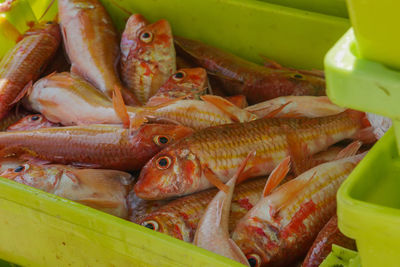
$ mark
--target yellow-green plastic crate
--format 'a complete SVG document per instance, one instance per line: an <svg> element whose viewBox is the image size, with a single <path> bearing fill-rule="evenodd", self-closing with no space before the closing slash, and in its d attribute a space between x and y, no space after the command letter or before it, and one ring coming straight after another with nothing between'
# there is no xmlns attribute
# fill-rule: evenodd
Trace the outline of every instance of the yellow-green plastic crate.
<svg viewBox="0 0 400 267"><path fill-rule="evenodd" d="M239 264L223 257L167 236L90 208L5 179L0 178L0 258L26 266L209 266L234 266ZM262 63L261 54L288 66L306 68L322 68L324 54L349 27L349 23L347 19L279 6L252 0L132 0L102 0L103 4L108 9L119 29L123 28L125 20L129 15L126 11L142 13L152 21L163 18L170 21L175 34L200 40L219 47L256 62ZM37 9L43 9L43 1L31 0L33 12L40 18L40 13Z"/></svg>

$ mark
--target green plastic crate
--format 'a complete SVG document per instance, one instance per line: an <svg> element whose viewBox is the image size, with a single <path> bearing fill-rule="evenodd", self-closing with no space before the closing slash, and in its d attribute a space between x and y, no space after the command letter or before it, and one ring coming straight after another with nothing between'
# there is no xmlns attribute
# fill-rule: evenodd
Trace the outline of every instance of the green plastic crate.
<svg viewBox="0 0 400 267"><path fill-rule="evenodd" d="M0 258L26 266L219 266L239 266L238 263L195 246L79 204L5 179L0 178ZM307 68L322 68L324 54L349 27L349 23L346 19L274 5L258 1L230 0L135 0L101 0L111 14L118 28L122 29L129 11L141 13L153 21L162 18L170 20L175 34L200 40L232 52L253 61L262 62L260 55L264 55L288 66ZM32 10L37 17L41 17L41 11L49 1L32 1Z"/></svg>

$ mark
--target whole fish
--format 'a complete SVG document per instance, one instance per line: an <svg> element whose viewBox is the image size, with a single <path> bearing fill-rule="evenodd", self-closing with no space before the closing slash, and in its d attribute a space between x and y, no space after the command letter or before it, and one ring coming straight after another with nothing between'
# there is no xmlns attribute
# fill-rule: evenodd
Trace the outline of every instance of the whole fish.
<svg viewBox="0 0 400 267"><path fill-rule="evenodd" d="M200 100L200 96L206 94L208 85L207 72L202 68L192 68L190 69L181 69L172 75L166 82L157 92L155 95L150 98L146 105L147 106L155 106L169 101L173 99L184 97L184 99L193 99Z"/></svg>
<svg viewBox="0 0 400 267"><path fill-rule="evenodd" d="M337 115L320 118L273 118L261 119L244 123L237 123L212 127L198 131L168 147L152 158L143 168L134 189L138 196L145 199L160 199L185 195L212 187L211 181L216 180L226 182L226 178L233 175L247 154L251 151L257 151L256 156L250 160L240 180L269 174L282 159L295 151L294 147L300 146L305 150L303 154L307 156L315 154L326 149L333 144L345 139L354 138L361 138L370 134L369 125L364 121L365 113L350 110Z"/></svg>
<svg viewBox="0 0 400 267"><path fill-rule="evenodd" d="M229 222L230 208L235 185L239 176L246 166L248 159L255 153L250 153L246 158L239 168L237 173L225 184L228 186L227 192L220 190L211 201L208 205L201 218L195 233L193 244L246 265L249 266L247 259L243 253L230 237L228 228Z"/></svg>
<svg viewBox="0 0 400 267"><path fill-rule="evenodd" d="M128 212L126 201L126 197L132 184L133 180L130 174L124 172L112 170L92 169L78 169L70 166L60 165L43 165L28 162L0 173L2 177L60 196L120 217L127 218Z"/></svg>
<svg viewBox="0 0 400 267"><path fill-rule="evenodd" d="M29 82L34 82L46 68L46 66L52 58L57 50L61 38L59 28L56 23L50 21L38 24L34 26L26 32L20 41L7 54L0 62L0 119L4 118L15 103L22 99L23 90Z"/></svg>
<svg viewBox="0 0 400 267"><path fill-rule="evenodd" d="M211 189L173 200L145 216L133 221L149 228L187 242L192 242L199 222L207 206L217 193L218 189ZM237 222L257 203L261 196L262 191L266 181L265 177L247 181L236 186L231 203L231 213L229 223L229 232L235 228Z"/></svg>
<svg viewBox="0 0 400 267"><path fill-rule="evenodd" d="M242 94L246 96L249 103L254 104L282 96L293 95L325 95L325 80L320 77L299 72L287 69L279 69L267 68L248 61L224 51L197 41L187 39L175 36L174 39L177 46L178 54L183 54L191 58L199 65L207 70L223 87L226 94L231 95Z"/></svg>
<svg viewBox="0 0 400 267"><path fill-rule="evenodd" d="M192 133L191 129L178 125L156 124L149 124L141 126L138 130L132 132L128 129L112 125L95 125L83 126L50 128L27 131L5 132L0 133L0 147L3 155L14 154L26 154L32 157L47 161L64 164L70 164L100 168L123 170L135 170L139 169L154 155L163 148L188 134Z"/></svg>
<svg viewBox="0 0 400 267"><path fill-rule="evenodd" d="M301 267L318 267L322 263L332 250L332 245L335 244L352 250L356 250L356 246L355 241L343 235L338 228L337 216L335 214L326 224L322 230L319 233L308 253Z"/></svg>
<svg viewBox="0 0 400 267"><path fill-rule="evenodd" d="M23 118L29 114L29 112L24 109L20 107L10 110L8 113L4 118L0 120L0 131L5 131L9 127Z"/></svg>
<svg viewBox="0 0 400 267"><path fill-rule="evenodd" d="M76 76L66 73L59 73L50 75L40 80L33 85L28 98L30 108L42 114L50 121L64 125L110 124L120 124L122 121L116 111L115 107L112 102L105 97L87 82ZM231 123L235 121L246 121L254 119L256 115L235 107L227 101L221 98L214 96L208 96L207 99L213 99L209 102L198 100L174 100L152 107L133 107L127 106L126 109L129 117L133 117L143 116L154 122L167 120L196 129L200 129L217 125Z"/></svg>
<svg viewBox="0 0 400 267"><path fill-rule="evenodd" d="M11 132L12 131L20 131L35 130L44 128L57 127L61 125L54 123L53 123L46 119L43 115L39 114L32 114L25 117L24 117L15 123L11 125L7 128L7 131Z"/></svg>
<svg viewBox="0 0 400 267"><path fill-rule="evenodd" d="M132 90L140 101L145 104L149 98L155 94L160 88L176 70L175 48L174 48L172 32L169 23L165 20L161 20L151 24L140 14L134 14L128 20L121 39L121 49L122 53L121 62L121 73L122 79L129 89Z"/></svg>
<svg viewBox="0 0 400 267"><path fill-rule="evenodd" d="M336 195L338 188L366 153L364 153L322 164L309 170L292 180L280 186L274 190L264 191L263 196L260 200L238 223L232 234L232 238L245 254L251 266L286 266L305 254L311 245L318 233L329 219L336 213ZM282 177L271 177L268 182L277 178L281 179Z"/></svg>
<svg viewBox="0 0 400 267"><path fill-rule="evenodd" d="M246 110L257 115L259 118L266 117L306 117L311 118L329 116L338 114L347 110L334 104L330 101L328 97L324 96L283 96L285 97L280 97L247 107Z"/></svg>
<svg viewBox="0 0 400 267"><path fill-rule="evenodd" d="M132 92L124 88L118 76L117 69L117 65L120 57L118 34L108 13L98 0L60 0L58 3L60 24L65 48L71 63L71 72L79 75L87 80L102 92L111 99L115 85L121 89L125 102L130 105L139 105L140 103Z"/></svg>

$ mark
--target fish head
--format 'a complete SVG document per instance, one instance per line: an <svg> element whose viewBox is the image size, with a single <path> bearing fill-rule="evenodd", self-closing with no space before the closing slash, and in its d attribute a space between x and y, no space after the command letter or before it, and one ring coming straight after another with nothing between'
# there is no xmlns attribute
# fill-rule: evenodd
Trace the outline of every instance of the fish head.
<svg viewBox="0 0 400 267"><path fill-rule="evenodd" d="M191 242L193 238L194 234L194 230L190 227L188 225L185 221L184 216L177 216L176 214L165 211L159 211L161 212L156 212L142 219L139 223L143 226L152 230L157 231L187 242Z"/></svg>
<svg viewBox="0 0 400 267"><path fill-rule="evenodd" d="M58 124L55 124L46 119L43 115L39 114L33 114L25 117L20 120L7 128L7 131L21 131L34 130L43 128L47 128L56 126Z"/></svg>
<svg viewBox="0 0 400 267"><path fill-rule="evenodd" d="M53 21L44 21L33 25L24 34L24 36L29 36L42 34L46 34L53 37L57 42L61 42L61 36L59 24Z"/></svg>
<svg viewBox="0 0 400 267"><path fill-rule="evenodd" d="M249 262L250 266L255 267L263 266L271 262L271 256L279 252L279 230L261 219L257 217L250 216L246 216L240 220L232 234L232 238L234 241L244 253Z"/></svg>
<svg viewBox="0 0 400 267"><path fill-rule="evenodd" d="M39 189L49 192L54 188L57 183L63 172L61 169L49 165L45 166L44 165L25 162L15 167L15 166L4 171L0 175L0 176L26 185L32 186Z"/></svg>
<svg viewBox="0 0 400 267"><path fill-rule="evenodd" d="M179 125L171 124L145 124L140 127L131 137L131 144L137 152L138 151L143 155L137 155L137 159L141 161L139 165L143 166L149 159L164 148L194 132L191 128Z"/></svg>
<svg viewBox="0 0 400 267"><path fill-rule="evenodd" d="M208 84L207 74L205 69L201 68L185 68L179 70L170 77L163 87L163 91L180 91L176 89L182 88L183 94L188 93L196 92L197 95L201 95L205 93L206 88ZM178 95L174 97L180 97L186 95Z"/></svg>
<svg viewBox="0 0 400 267"><path fill-rule="evenodd" d="M132 57L146 63L153 62L168 61L175 56L175 52L173 42L173 37L171 28L169 22L165 20L160 20L149 25L147 21L141 14L136 14L131 16L128 20L124 33L123 32L121 47L123 59L128 57Z"/></svg>
<svg viewBox="0 0 400 267"><path fill-rule="evenodd" d="M142 169L137 182L134 187L135 193L140 197L144 199L163 199L176 196L185 195L192 192L191 190L200 179L202 171L200 161L195 153L191 152L188 148L180 146L180 142L163 150L151 159Z"/></svg>

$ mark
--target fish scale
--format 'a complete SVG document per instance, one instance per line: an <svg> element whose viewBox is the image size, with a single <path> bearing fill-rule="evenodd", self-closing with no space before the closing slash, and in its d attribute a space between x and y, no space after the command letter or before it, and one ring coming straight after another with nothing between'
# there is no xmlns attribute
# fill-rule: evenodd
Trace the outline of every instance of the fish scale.
<svg viewBox="0 0 400 267"><path fill-rule="evenodd" d="M285 157L294 155L294 145L298 144L307 150L299 151L307 157L326 149L331 145L342 140L351 138L364 127L362 120L364 113L353 111L345 112L340 114L326 117L312 119L306 118L268 118L242 123L236 123L211 127L198 131L167 148L154 157L142 170L138 182L135 186L135 192L144 199L159 199L184 195L203 190L214 186L209 180L210 176L209 172L204 172L207 166L213 174L224 183L227 182L227 177L232 177L249 152L256 151L256 156L250 159L240 180L269 174L278 163ZM158 158L167 156L174 167L168 167L164 169L158 169L157 164ZM200 173L190 171L189 160L194 165L201 169ZM178 152L183 150L190 151L183 156ZM168 180L171 184L161 183L161 180ZM184 157L190 154L194 160Z"/></svg>
<svg viewBox="0 0 400 267"><path fill-rule="evenodd" d="M174 200L134 222L145 225L150 221L155 221L159 227L158 231L188 242L192 242L199 221L209 203L218 191L214 189L205 191L185 197ZM231 213L229 225L229 229L233 230L238 220L243 217L246 213L259 199L262 191L265 184L266 178L259 178L238 185L235 190L232 201L231 208ZM176 230L176 225L180 231L177 234Z"/></svg>
<svg viewBox="0 0 400 267"><path fill-rule="evenodd" d="M0 118L3 118L12 107L11 103L15 100L26 84L37 79L45 67L48 62L54 55L60 43L60 33L58 27L55 23L47 24L42 23L29 30L24 36L16 45L0 62Z"/></svg>
<svg viewBox="0 0 400 267"><path fill-rule="evenodd" d="M335 212L336 206L335 196L340 185L364 156L366 154L362 154L326 163L313 168L274 190L271 194L260 200L237 225L232 235L233 239L248 257L256 255L261 259L260 266L285 266L293 262L305 253L322 227ZM301 191L293 192L289 190L295 186L301 186L300 181L308 181L305 187L299 187ZM293 198L286 201L282 198L290 192L294 193ZM272 211L277 211L275 216Z"/></svg>
<svg viewBox="0 0 400 267"><path fill-rule="evenodd" d="M165 145L159 145L153 140L155 136L164 135L168 137L170 143L192 132L190 128L174 125L150 124L141 127L130 136L130 129L125 129L119 126L107 125L96 125L67 127L49 128L30 131L20 131L0 133L0 148L5 150L6 154L25 152L31 153L34 156L47 161L56 162L64 164L74 164L96 167L109 168L123 170L133 170L138 169L145 164L145 162Z"/></svg>

